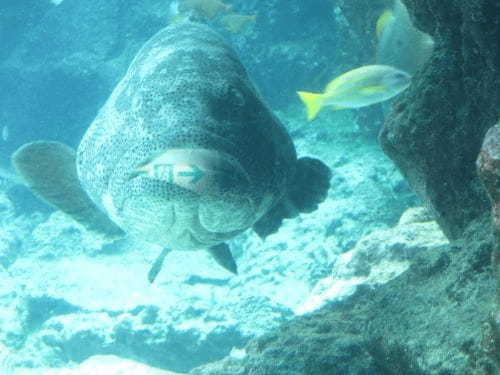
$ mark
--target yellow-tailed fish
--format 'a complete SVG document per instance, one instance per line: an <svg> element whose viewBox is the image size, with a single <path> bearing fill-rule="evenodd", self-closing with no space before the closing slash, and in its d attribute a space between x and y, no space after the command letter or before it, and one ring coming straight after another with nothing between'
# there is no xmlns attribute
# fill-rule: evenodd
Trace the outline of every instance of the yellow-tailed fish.
<svg viewBox="0 0 500 375"><path fill-rule="evenodd" d="M230 11L233 5L227 4L220 0L182 0L179 4L179 11L183 12L183 11L191 9L197 11L199 14L208 19L212 19L222 13Z"/></svg>
<svg viewBox="0 0 500 375"><path fill-rule="evenodd" d="M171 2L169 6L167 14L167 18L170 24L177 24L189 20L190 16L190 12L181 12L179 8L179 2L176 0L172 2Z"/></svg>
<svg viewBox="0 0 500 375"><path fill-rule="evenodd" d="M388 9L381 14L377 20L376 25L376 32L377 38L379 41L381 37L384 29L390 24L393 22L395 18L392 10Z"/></svg>
<svg viewBox="0 0 500 375"><path fill-rule="evenodd" d="M221 22L224 27L229 31L233 33L237 33L241 31L246 25L256 20L256 15L247 15L232 13L222 16Z"/></svg>
<svg viewBox="0 0 500 375"><path fill-rule="evenodd" d="M394 0L394 4L392 10L386 11L380 16L376 27L376 31L378 42L376 54L376 64L389 65L413 75L427 60L432 52L434 47L434 41L429 35L422 32L416 28L413 24L407 9L401 0Z"/></svg>
<svg viewBox="0 0 500 375"><path fill-rule="evenodd" d="M330 82L326 87L323 93L297 92L300 98L306 107L308 120L313 120L322 108L326 106L332 106L334 110L348 108L358 108L385 101L395 96L400 93L408 87L411 79L410 75L405 72L387 65L366 65L347 72L339 76Z"/></svg>

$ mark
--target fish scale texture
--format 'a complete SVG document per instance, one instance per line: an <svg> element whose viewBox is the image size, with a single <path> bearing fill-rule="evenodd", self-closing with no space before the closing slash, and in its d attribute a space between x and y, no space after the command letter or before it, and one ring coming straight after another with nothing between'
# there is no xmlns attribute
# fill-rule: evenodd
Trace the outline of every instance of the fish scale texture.
<svg viewBox="0 0 500 375"><path fill-rule="evenodd" d="M272 207L285 194L296 167L296 154L292 141L282 125L263 104L234 52L219 36L206 26L188 23L162 29L144 45L84 136L77 152L78 174L84 188L95 203L108 213L111 218L126 231L160 244L186 250L209 246L222 242L249 227ZM130 178L130 173L144 161L168 150L181 148L214 150L235 159L246 175L247 182L234 186L225 194L212 195L193 192L170 183L146 177Z"/></svg>

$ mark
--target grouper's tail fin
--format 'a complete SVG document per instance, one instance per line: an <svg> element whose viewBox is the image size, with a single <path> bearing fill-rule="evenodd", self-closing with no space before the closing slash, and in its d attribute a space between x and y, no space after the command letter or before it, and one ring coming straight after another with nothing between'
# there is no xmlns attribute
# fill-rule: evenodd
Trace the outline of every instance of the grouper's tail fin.
<svg viewBox="0 0 500 375"><path fill-rule="evenodd" d="M263 238L277 231L281 225L283 219L296 217L301 213L310 213L316 210L319 204L325 200L330 186L330 181L332 174L330 168L318 159L308 157L298 158L296 172L293 181L283 199L258 221L254 224L253 228L259 236Z"/></svg>
<svg viewBox="0 0 500 375"><path fill-rule="evenodd" d="M77 176L74 150L60 142L38 141L22 145L12 156L12 163L17 172L34 194L44 201L67 214L88 229L101 233L108 237L118 237L123 235L122 230L107 217L91 200L81 186Z"/></svg>

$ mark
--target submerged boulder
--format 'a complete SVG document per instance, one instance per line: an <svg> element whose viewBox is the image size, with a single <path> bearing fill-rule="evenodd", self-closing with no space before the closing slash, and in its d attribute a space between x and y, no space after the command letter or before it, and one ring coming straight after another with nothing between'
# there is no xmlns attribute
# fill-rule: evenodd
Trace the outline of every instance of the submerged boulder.
<svg viewBox="0 0 500 375"><path fill-rule="evenodd" d="M500 92L498 83L500 79L500 46L497 39L500 34L500 23L496 22L500 14L500 2L493 0L470 1L408 0L405 3L417 27L432 36L436 43L435 50L426 65L414 76L413 83L396 103L379 136L383 149L393 160L408 180L411 186L432 209L440 226L450 239L458 238L473 219L477 218L489 210L489 202L476 173L475 163L485 133L497 117L500 106Z"/></svg>
<svg viewBox="0 0 500 375"><path fill-rule="evenodd" d="M486 216L474 222L464 234L464 239L451 245L436 236L436 227L431 223L415 222L400 224L393 234L406 239L401 250L406 250L408 266L404 272L380 285L360 285L352 295L329 303L318 312L299 317L252 341L245 347L244 356L230 356L221 361L190 370L189 375L248 375L253 374L266 375L381 374L397 375L450 374L496 374L487 344L490 337L481 322L488 320L494 285L488 265L490 253L486 234L488 230ZM362 271L362 239L353 271ZM396 260L406 255L395 249L390 256ZM378 263L370 269L370 274L376 274ZM418 236L404 236L412 232ZM428 241L429 236L438 240ZM382 251L378 258L388 251Z"/></svg>

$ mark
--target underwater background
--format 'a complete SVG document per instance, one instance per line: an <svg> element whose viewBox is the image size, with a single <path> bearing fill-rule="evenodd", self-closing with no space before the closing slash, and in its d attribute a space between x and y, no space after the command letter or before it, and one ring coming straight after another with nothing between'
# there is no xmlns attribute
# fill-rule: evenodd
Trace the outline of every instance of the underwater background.
<svg viewBox="0 0 500 375"><path fill-rule="evenodd" d="M495 0L395 0L223 0L0 0L0 214L0 374L78 374L303 375L340 374L500 374L500 126L500 24L500 3ZM261 99L285 127L299 155L318 158L331 169L330 187L325 200L312 212L285 219L277 231L263 239L250 229L228 241L239 270L236 276L221 267L205 251L169 253L154 283L148 282L148 272L163 247L129 236L114 241L100 237L68 216L37 199L11 165L11 155L24 144L39 140L57 141L76 148L142 46L161 29L188 21L204 23L221 35L244 66ZM411 85L393 99L366 107L335 110L324 108L311 122L297 91L329 94L327 85L346 71L371 64L388 64L411 75Z"/></svg>

